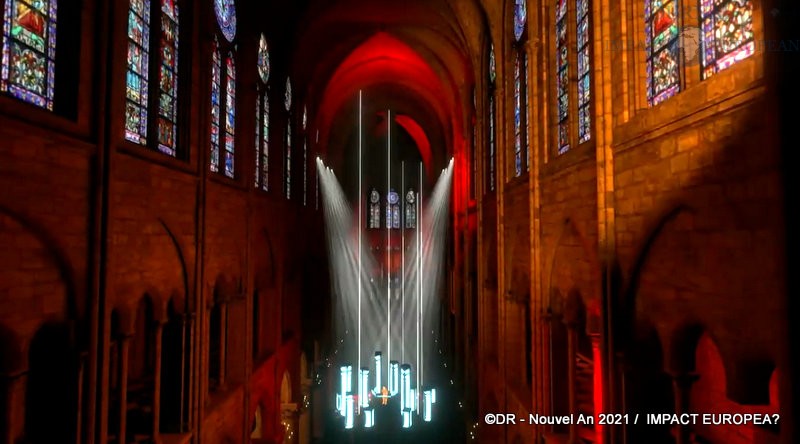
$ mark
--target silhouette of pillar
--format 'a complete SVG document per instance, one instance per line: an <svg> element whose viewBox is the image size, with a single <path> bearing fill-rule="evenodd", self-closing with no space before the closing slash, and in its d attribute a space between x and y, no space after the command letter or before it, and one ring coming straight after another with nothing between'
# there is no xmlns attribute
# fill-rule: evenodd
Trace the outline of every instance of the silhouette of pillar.
<svg viewBox="0 0 800 444"><path fill-rule="evenodd" d="M699 376L691 373L672 374L674 390L675 412L679 416L689 412L689 404L692 385L698 380ZM687 425L679 424L677 428L676 440L676 444L691 444L691 426Z"/></svg>
<svg viewBox="0 0 800 444"><path fill-rule="evenodd" d="M127 403L127 393L129 353L130 340L133 336L133 332L121 334L119 341L119 348L120 350L119 357L119 431L118 444L125 444L126 440Z"/></svg>
<svg viewBox="0 0 800 444"><path fill-rule="evenodd" d="M2 395L3 418L5 429L0 437L0 443L5 444L14 444L18 435L21 431L24 415L24 411L20 411L24 405L24 401L27 373L23 371L18 373L8 374L0 376L0 386L3 390Z"/></svg>
<svg viewBox="0 0 800 444"><path fill-rule="evenodd" d="M567 322L567 327L568 333L567 337L568 353L568 391L569 411L573 415L578 414L577 397L577 364L576 366L577 353L576 349L578 338L578 324L575 322ZM569 435L568 444L579 444L578 431L578 425L576 421L572 421L569 426Z"/></svg>
<svg viewBox="0 0 800 444"><path fill-rule="evenodd" d="M225 385L226 377L226 364L227 342L227 335L228 305L227 301L222 301L220 308L220 347L219 360L220 358L219 367L219 386L222 387Z"/></svg>
<svg viewBox="0 0 800 444"><path fill-rule="evenodd" d="M161 394L161 378L162 356L162 343L164 323L160 321L156 323L154 333L154 348L155 356L153 373L153 403L152 407L153 417L153 430L152 435L154 440L158 442L159 431L160 427Z"/></svg>

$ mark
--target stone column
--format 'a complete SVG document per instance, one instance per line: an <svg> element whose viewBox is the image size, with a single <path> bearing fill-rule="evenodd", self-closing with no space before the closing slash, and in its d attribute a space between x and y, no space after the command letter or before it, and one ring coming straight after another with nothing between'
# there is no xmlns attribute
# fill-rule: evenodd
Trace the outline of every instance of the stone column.
<svg viewBox="0 0 800 444"><path fill-rule="evenodd" d="M0 376L0 386L3 390L1 404L3 411L5 429L0 437L0 443L5 444L14 444L23 431L24 427L24 403L25 389L27 374L25 371Z"/></svg>
<svg viewBox="0 0 800 444"><path fill-rule="evenodd" d="M699 378L698 374L686 373L672 374L673 381L675 404L675 414L680 415L685 413L689 413L689 407L691 390L692 386ZM676 439L676 444L691 444L690 436L692 428L688 425L678 425Z"/></svg>
<svg viewBox="0 0 800 444"><path fill-rule="evenodd" d="M569 410L572 415L577 415L578 411L577 400L577 365L576 361L577 357L578 327L575 323L567 322L568 368ZM569 435L568 444L580 444L578 433L578 425L576 421L572 421L569 427Z"/></svg>
<svg viewBox="0 0 800 444"><path fill-rule="evenodd" d="M219 386L222 387L225 385L226 377L227 335L228 325L227 327L228 315L228 304L227 301L221 302L220 311L220 355L219 357L220 361L219 382Z"/></svg>
<svg viewBox="0 0 800 444"><path fill-rule="evenodd" d="M157 322L155 326L154 335L154 346L155 356L153 373L153 403L152 407L153 419L153 428L152 435L155 442L159 442L161 399L160 401L161 385L162 348L163 328L164 322Z"/></svg>
<svg viewBox="0 0 800 444"><path fill-rule="evenodd" d="M134 334L131 333L126 333L119 337L119 397L119 429L118 444L125 444L126 440L127 402L127 388L129 353L130 341Z"/></svg>

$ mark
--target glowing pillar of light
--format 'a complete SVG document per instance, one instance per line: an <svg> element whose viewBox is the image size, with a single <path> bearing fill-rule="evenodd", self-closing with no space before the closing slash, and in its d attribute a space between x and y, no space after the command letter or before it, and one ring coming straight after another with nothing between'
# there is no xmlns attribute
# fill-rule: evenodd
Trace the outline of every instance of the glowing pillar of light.
<svg viewBox="0 0 800 444"><path fill-rule="evenodd" d="M424 293L422 284L424 281L423 275L424 271L424 267L422 263L424 246L422 242L422 232L424 208L422 198L423 165L420 161L419 168L419 192L417 201L419 208L417 214L417 224L420 228L418 234L419 241L418 254L418 271L419 289L417 305L418 307L418 322L419 326L418 343L417 380L417 391L420 387L424 382L424 342L422 336L424 329L424 319L423 315Z"/></svg>
<svg viewBox="0 0 800 444"><path fill-rule="evenodd" d="M602 356L600 348L600 339L599 335L592 335L591 339L593 356L593 384L594 388L593 399L595 411L601 411L604 405L603 392L603 379ZM604 444L604 438L603 427L598 420L595 424L595 428L596 442L599 444Z"/></svg>
<svg viewBox="0 0 800 444"><path fill-rule="evenodd" d="M386 253L387 260L386 264L387 268L387 360L391 360L391 227L393 218L387 199L387 214L390 214L386 221L387 242ZM391 190L391 110L387 111L387 124L388 128L387 145L387 198Z"/></svg>
<svg viewBox="0 0 800 444"><path fill-rule="evenodd" d="M362 213L363 200L362 191L362 103L363 93L359 89L359 113L358 120L359 124L358 128L359 132L358 137L359 148L358 159L359 164L358 181L358 247L358 270L357 268L358 280L358 351L357 362L358 368L361 368L361 316L362 284L362 232L361 225L363 220Z"/></svg>
<svg viewBox="0 0 800 444"><path fill-rule="evenodd" d="M436 390L435 388L431 388L430 390L431 396L431 403L435 404L436 402Z"/></svg>
<svg viewBox="0 0 800 444"><path fill-rule="evenodd" d="M392 397L397 394L400 388L399 385L399 363L396 361L390 361L389 370L389 385L388 389Z"/></svg>
<svg viewBox="0 0 800 444"><path fill-rule="evenodd" d="M364 425L365 428L372 428L374 425L374 411L372 408L368 408L364 410L364 416L365 420Z"/></svg>
<svg viewBox="0 0 800 444"><path fill-rule="evenodd" d="M432 418L432 406L433 402L432 399L433 395L432 394L432 390L425 390L423 394L423 420L426 422L430 422Z"/></svg>
<svg viewBox="0 0 800 444"><path fill-rule="evenodd" d="M412 413L410 409L406 409L402 411L402 418L403 428L411 428L412 426Z"/></svg>
<svg viewBox="0 0 800 444"><path fill-rule="evenodd" d="M352 429L354 425L354 400L352 394L348 392L346 397L345 422L345 429Z"/></svg>
<svg viewBox="0 0 800 444"><path fill-rule="evenodd" d="M411 372L409 364L404 364L400 370L400 377L401 385L400 389L401 403L401 410L410 409L409 405L411 402L410 384Z"/></svg>
<svg viewBox="0 0 800 444"><path fill-rule="evenodd" d="M417 407L418 401L417 399L418 395L416 389L412 388L410 390L410 399L408 402L408 407L413 411L411 412L415 412L417 411Z"/></svg>
<svg viewBox="0 0 800 444"><path fill-rule="evenodd" d="M375 370L375 380L376 380L374 388L373 393L377 395L381 393L382 384L381 383L381 366L382 356L381 352L376 352L374 356Z"/></svg>
<svg viewBox="0 0 800 444"><path fill-rule="evenodd" d="M344 401L341 394L337 392L336 397L336 411L340 413L343 411L343 401Z"/></svg>
<svg viewBox="0 0 800 444"><path fill-rule="evenodd" d="M346 397L349 390L348 383L348 366L342 366L340 369L341 380L340 381L340 395L339 395L341 402L338 403L339 411L342 416L346 416Z"/></svg>
<svg viewBox="0 0 800 444"><path fill-rule="evenodd" d="M368 396L369 388L369 368L363 368L359 370L359 396L359 405L361 408L365 408L369 406L369 400Z"/></svg>

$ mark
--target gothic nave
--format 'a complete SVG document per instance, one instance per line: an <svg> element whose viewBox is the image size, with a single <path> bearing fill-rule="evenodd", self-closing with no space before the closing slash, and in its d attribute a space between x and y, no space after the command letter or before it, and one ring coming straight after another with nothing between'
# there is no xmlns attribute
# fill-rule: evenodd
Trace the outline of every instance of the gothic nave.
<svg viewBox="0 0 800 444"><path fill-rule="evenodd" d="M787 157L795 150L798 4L781 0L0 0L0 444L478 443L495 444L796 444L798 345L793 294L800 284L790 265L797 254L794 175Z"/></svg>

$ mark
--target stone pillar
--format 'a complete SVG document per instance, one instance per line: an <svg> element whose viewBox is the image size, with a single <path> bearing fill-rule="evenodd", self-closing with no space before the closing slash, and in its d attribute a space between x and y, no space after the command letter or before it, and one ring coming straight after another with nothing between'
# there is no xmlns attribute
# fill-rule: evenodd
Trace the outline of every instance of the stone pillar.
<svg viewBox="0 0 800 444"><path fill-rule="evenodd" d="M221 387L225 386L226 379L227 333L228 307L228 302L221 302L220 311L220 353L219 360L220 358L219 385Z"/></svg>
<svg viewBox="0 0 800 444"><path fill-rule="evenodd" d="M119 415L119 429L118 444L125 444L126 440L127 403L127 388L129 353L130 340L133 336L132 332L120 336L119 343Z"/></svg>
<svg viewBox="0 0 800 444"><path fill-rule="evenodd" d="M690 413L689 410L690 397L692 385L699 379L699 375L689 373L672 374L673 381L675 404L675 414L680 415L686 413ZM677 425L676 444L691 444L690 436L692 428L688 425Z"/></svg>
<svg viewBox="0 0 800 444"><path fill-rule="evenodd" d="M162 343L164 322L157 322L155 326L154 335L154 346L155 356L153 373L153 403L152 407L153 419L153 428L152 435L155 442L159 442L161 399L160 401L161 384L162 350Z"/></svg>
<svg viewBox="0 0 800 444"><path fill-rule="evenodd" d="M578 327L575 323L568 323L567 324L568 333L567 337L568 353L568 382L569 410L572 415L577 415L578 411L577 398L577 365L576 361L577 357ZM580 444L578 433L578 425L576 421L572 421L569 427L569 435L568 444Z"/></svg>
<svg viewBox="0 0 800 444"><path fill-rule="evenodd" d="M14 444L16 440L22 433L24 429L24 402L27 373L24 371L0 376L0 387L3 389L1 403L5 428L0 439L0 444Z"/></svg>

